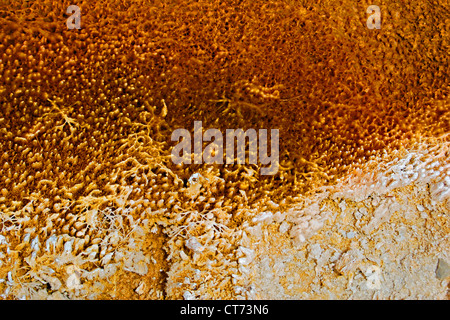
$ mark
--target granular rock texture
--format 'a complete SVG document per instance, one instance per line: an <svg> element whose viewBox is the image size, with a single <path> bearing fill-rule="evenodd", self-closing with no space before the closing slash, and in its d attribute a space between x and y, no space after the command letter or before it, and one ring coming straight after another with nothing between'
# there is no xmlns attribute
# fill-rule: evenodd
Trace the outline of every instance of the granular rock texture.
<svg viewBox="0 0 450 320"><path fill-rule="evenodd" d="M367 29L367 7L371 4L360 1L194 1L15 1L0 2L0 296L5 299L91 299L346 298L446 298L448 284L450 187L449 4L441 1L381 1L382 29ZM180 127L192 131L194 121L203 121L203 129L280 129L279 172L273 176L260 176L261 165L175 165L171 160L171 133ZM81 10L81 30L66 28L67 6L78 5Z"/></svg>
<svg viewBox="0 0 450 320"><path fill-rule="evenodd" d="M375 185L367 189L367 183L352 182L352 188L340 186L318 197L317 205L306 202L291 208L300 213L302 231L304 224L311 226L313 221L324 220L323 225L306 241L293 246L287 231L296 233L299 225L288 218L283 222L268 220L258 227L257 233L252 233L249 247L255 248L255 259L250 278L253 285L253 296L266 299L276 298L283 299L447 299L448 274L444 270L449 257L449 224L448 213L450 209L448 178L431 179L432 173L426 172L420 177L421 168L434 168L430 163L426 164L425 157L417 150L389 164L389 171L378 170L380 178L370 181ZM390 187L383 187L383 181L389 181ZM393 171L400 173L402 177L394 176ZM432 160L439 161L434 153ZM442 167L448 170L448 162ZM404 170L408 165L409 171Z"/></svg>

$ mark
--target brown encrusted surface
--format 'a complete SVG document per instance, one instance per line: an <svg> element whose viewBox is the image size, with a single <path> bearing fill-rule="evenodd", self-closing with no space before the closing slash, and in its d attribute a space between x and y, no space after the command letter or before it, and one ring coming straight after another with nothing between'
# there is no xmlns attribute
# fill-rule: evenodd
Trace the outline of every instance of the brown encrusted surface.
<svg viewBox="0 0 450 320"><path fill-rule="evenodd" d="M243 225L264 210L286 210L312 187L332 184L370 159L377 159L387 151L413 147L425 137L438 138L437 142L446 143L450 131L449 98L449 5L439 1L381 1L382 29L369 31L366 25L368 3L336 1L275 1L258 3L254 1L211 1L189 2L161 1L100 1L56 2L3 1L0 5L0 188L1 234L7 242L1 243L0 288L9 297L66 297L111 298L106 288L119 277L121 282L114 298L136 298L134 291L142 281L150 286L159 281L152 294L140 294L144 298L160 298L168 270L166 291L167 298L180 298L187 284L177 287L177 282L199 269L210 277L198 297L235 297L234 287L240 282L227 277L236 270ZM175 167L170 160L170 133L178 127L192 129L194 120L203 120L203 128L280 128L280 172L274 177L259 177L258 166L218 166L213 169L197 165ZM183 260L178 253L188 239L187 232L199 238L208 248L196 257L188 249ZM81 6L81 30L67 30L65 10L72 3ZM196 171L210 179L199 188L186 185L186 180ZM79 274L83 288L64 289L68 277ZM156 225L165 236L155 237L151 231ZM63 255L64 244L73 243L70 254ZM148 251L148 242L156 240L153 252ZM88 273L101 268L104 276ZM310 229L293 235L313 234ZM443 160L448 162L448 153L444 150Z"/></svg>

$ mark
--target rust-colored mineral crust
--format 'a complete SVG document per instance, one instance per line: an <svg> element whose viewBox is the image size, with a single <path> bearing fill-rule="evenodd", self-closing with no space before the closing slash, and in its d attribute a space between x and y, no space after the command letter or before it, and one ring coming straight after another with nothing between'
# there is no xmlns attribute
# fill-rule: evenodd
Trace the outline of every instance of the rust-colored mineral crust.
<svg viewBox="0 0 450 320"><path fill-rule="evenodd" d="M449 5L444 1L380 1L381 29L369 29L366 24L368 3L359 1L205 1L48 1L3 0L0 4L0 295L1 299L223 299L254 298L361 299L446 298L449 279L450 249L449 229L450 191ZM202 121L203 129L280 129L280 166L276 176L260 176L261 164L175 165L171 160L171 133L181 127L192 132L194 121ZM81 29L68 29L66 9L75 4L80 8Z"/></svg>

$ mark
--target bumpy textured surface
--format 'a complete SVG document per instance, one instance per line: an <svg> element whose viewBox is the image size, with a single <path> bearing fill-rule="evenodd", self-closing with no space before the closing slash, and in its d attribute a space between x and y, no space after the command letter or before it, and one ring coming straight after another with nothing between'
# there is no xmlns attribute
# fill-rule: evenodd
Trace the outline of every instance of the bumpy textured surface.
<svg viewBox="0 0 450 320"><path fill-rule="evenodd" d="M449 240L450 154L449 45L450 7L444 1L381 1L382 29L369 30L366 25L368 3L360 1L192 1L18 1L0 2L0 292L2 298L172 299L185 298L445 298L448 282ZM174 165L171 161L171 132L178 128L192 129L194 120L201 120L204 128L280 129L280 170L276 176L259 176L259 165ZM81 30L67 30L65 9L73 3L81 8ZM386 275L379 286L367 269ZM405 239L404 247L394 244Z"/></svg>

